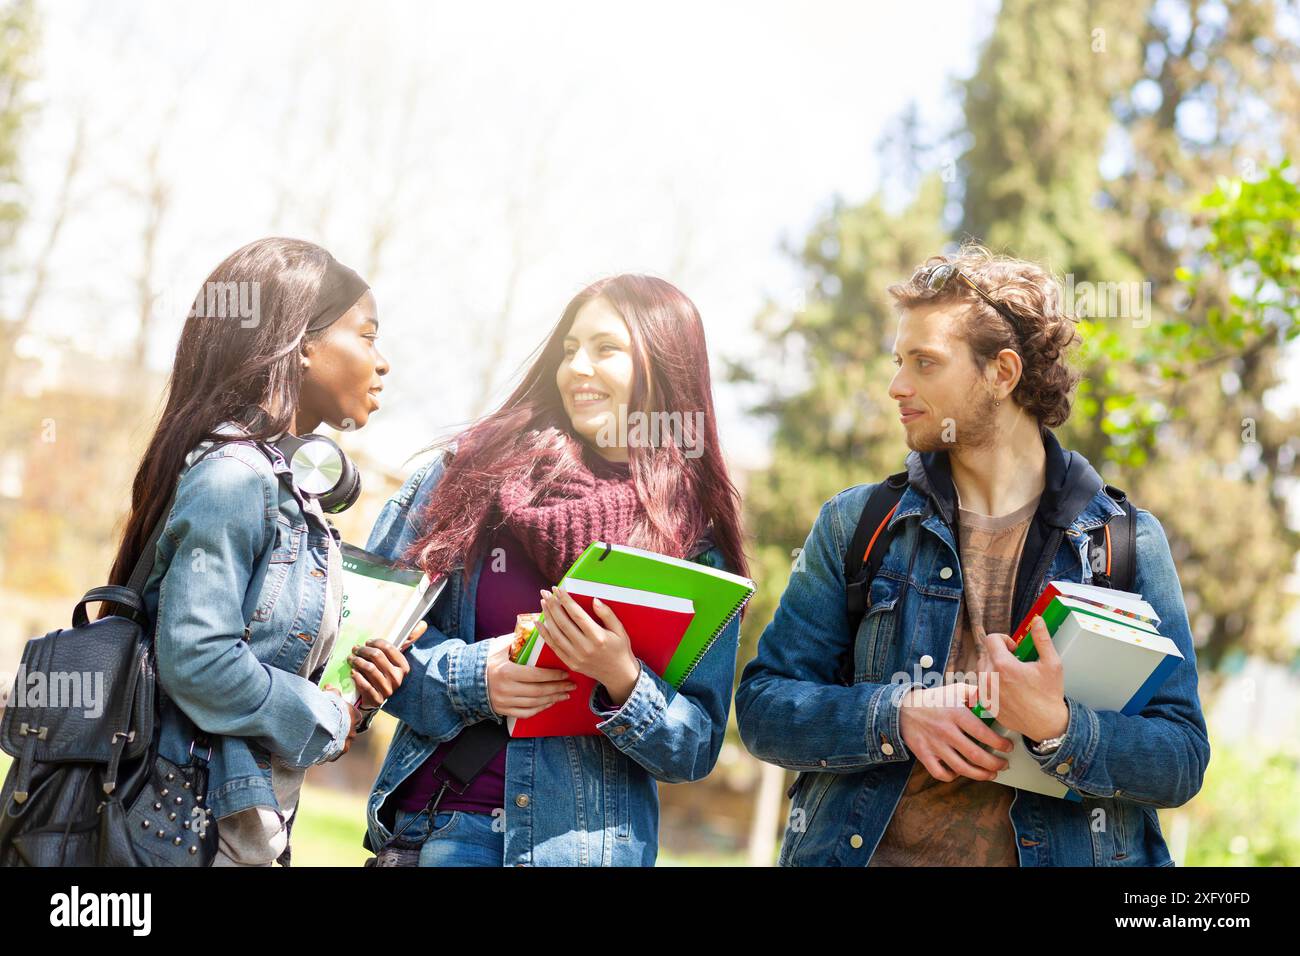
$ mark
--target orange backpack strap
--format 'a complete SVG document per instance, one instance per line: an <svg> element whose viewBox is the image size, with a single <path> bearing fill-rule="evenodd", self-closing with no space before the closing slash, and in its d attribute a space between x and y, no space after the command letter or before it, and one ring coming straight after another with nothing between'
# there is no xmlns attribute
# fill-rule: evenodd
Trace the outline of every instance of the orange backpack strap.
<svg viewBox="0 0 1300 956"><path fill-rule="evenodd" d="M901 472L891 476L874 488L862 512L844 557L844 568L847 610L850 636L854 635L869 606L870 583L888 551L888 524L895 513L907 485L907 472Z"/></svg>
<svg viewBox="0 0 1300 956"><path fill-rule="evenodd" d="M1135 588L1136 568L1136 509L1128 499L1125 492L1111 485L1105 485L1105 492L1124 510L1122 515L1112 517L1106 524L1090 532L1089 559L1092 564L1092 576L1094 585L1132 592Z"/></svg>

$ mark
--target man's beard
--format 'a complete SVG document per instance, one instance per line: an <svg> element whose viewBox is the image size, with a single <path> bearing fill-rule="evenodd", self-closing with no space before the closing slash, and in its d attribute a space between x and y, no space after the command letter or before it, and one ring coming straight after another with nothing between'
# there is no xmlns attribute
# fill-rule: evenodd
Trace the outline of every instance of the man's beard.
<svg viewBox="0 0 1300 956"><path fill-rule="evenodd" d="M917 430L905 431L905 440L912 450L922 453L982 448L995 441L996 432L994 399L987 393L978 390L972 397L972 404L960 414L950 414L941 418L925 431Z"/></svg>

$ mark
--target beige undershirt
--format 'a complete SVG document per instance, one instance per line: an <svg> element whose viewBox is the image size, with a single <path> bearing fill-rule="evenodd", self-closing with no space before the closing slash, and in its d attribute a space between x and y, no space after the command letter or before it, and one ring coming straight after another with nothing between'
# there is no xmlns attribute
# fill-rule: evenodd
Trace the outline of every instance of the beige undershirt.
<svg viewBox="0 0 1300 956"><path fill-rule="evenodd" d="M868 865L875 866L1018 866L1019 858L1009 812L1015 790L997 783L958 776L950 783L935 779L918 760L913 766L902 797ZM982 642L986 633L1008 633L1016 574L1028 529L1038 505L1037 498L1005 516L984 516L958 508L958 540L964 592L946 666L946 681L961 671L965 682L974 685L985 654Z"/></svg>

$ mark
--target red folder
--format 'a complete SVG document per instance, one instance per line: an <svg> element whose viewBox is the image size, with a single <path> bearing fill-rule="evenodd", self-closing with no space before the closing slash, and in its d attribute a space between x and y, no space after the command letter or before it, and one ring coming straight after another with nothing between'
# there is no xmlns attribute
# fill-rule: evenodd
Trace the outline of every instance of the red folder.
<svg viewBox="0 0 1300 956"><path fill-rule="evenodd" d="M629 636L633 654L655 673L662 675L694 616L694 604L687 599L571 578L563 588L598 624L602 618L593 610L593 599L598 597L616 616ZM567 699L553 704L533 717L508 720L511 736L515 738L601 734L596 725L605 719L592 711L590 704L598 681L586 675L570 671L570 680L578 686ZM536 666L568 670L539 634L529 662Z"/></svg>

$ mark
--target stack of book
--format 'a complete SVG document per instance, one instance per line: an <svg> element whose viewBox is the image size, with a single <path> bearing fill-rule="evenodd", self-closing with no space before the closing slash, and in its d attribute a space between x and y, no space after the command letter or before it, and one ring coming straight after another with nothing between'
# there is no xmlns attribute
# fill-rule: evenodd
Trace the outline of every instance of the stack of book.
<svg viewBox="0 0 1300 956"><path fill-rule="evenodd" d="M1175 668L1184 660L1175 643L1159 634L1160 616L1139 594L1069 582L1051 582L1014 634L1017 658L1027 662L1038 658L1029 627L1034 618L1041 615L1063 666L1065 695L1096 710L1138 715ZM1016 747L1010 754L999 753L1010 765L996 777L998 783L1055 797L1079 801L1079 795L1044 772L1019 733L1006 729L977 705L972 709L995 730L1012 740Z"/></svg>
<svg viewBox="0 0 1300 956"><path fill-rule="evenodd" d="M592 602L597 597L611 609L627 632L633 653L652 671L674 688L680 687L703 656L756 591L751 580L697 563L626 546L594 542L576 560L558 584L596 621L600 621ZM597 726L603 720L590 707L597 682L587 675L571 671L569 679L578 686L569 697L528 718L507 718L509 733L515 738L601 734ZM516 659L523 665L566 669L554 650L547 646L539 628L533 627Z"/></svg>

